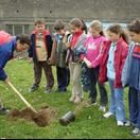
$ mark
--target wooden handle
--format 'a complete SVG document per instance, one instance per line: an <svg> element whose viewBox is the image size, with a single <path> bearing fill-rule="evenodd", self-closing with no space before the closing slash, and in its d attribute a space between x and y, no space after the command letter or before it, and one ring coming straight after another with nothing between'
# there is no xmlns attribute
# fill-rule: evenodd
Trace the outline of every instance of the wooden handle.
<svg viewBox="0 0 140 140"><path fill-rule="evenodd" d="M11 82L8 82L8 84L13 90L20 98L25 104L26 106L30 108L30 109L36 113L38 112L32 107L32 106L21 94L12 84Z"/></svg>

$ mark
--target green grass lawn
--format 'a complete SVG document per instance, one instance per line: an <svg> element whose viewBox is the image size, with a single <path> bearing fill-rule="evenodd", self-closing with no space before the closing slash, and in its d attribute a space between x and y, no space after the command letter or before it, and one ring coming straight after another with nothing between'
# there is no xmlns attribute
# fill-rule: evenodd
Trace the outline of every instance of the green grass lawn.
<svg viewBox="0 0 140 140"><path fill-rule="evenodd" d="M29 61L23 60L14 60L9 62L5 69L8 75L10 80L16 87L26 98L35 108L38 108L45 104L55 108L58 112L57 118L51 125L44 128L41 128L32 122L27 121L23 120L14 121L10 121L7 116L0 116L0 138L23 138L27 139L40 138L40 139L47 138L56 138L54 139L60 138L64 139L69 138L82 138L86 139L95 138L111 138L124 139L133 138L130 133L133 128L117 127L116 123L115 118L112 118L107 120L102 117L103 115L99 110L98 112L98 107L85 108L78 114L75 122L66 127L60 125L58 120L62 116L69 110L73 110L76 106L68 102L70 96L71 88L70 86L68 92L64 94L56 93L57 86L55 83L54 93L50 94L45 94L44 91L45 87L45 83L44 74L39 90L33 94L29 94L28 91L33 82L33 65L28 62ZM2 83L0 83L0 95L6 107L15 108L23 109L25 106L15 94L12 90ZM127 95L127 91L125 91L125 101L127 116L128 118L128 108ZM85 93L85 99L86 101L89 94ZM55 74L55 68L54 70L54 76Z"/></svg>

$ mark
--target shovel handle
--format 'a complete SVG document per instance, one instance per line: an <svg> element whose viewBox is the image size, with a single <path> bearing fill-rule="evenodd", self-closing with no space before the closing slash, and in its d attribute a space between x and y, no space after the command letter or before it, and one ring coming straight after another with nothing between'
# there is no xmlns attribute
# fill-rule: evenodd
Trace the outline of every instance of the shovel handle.
<svg viewBox="0 0 140 140"><path fill-rule="evenodd" d="M13 90L20 98L25 104L26 106L30 108L30 109L36 113L38 112L32 107L32 106L21 94L12 84L12 83L8 81L8 84Z"/></svg>

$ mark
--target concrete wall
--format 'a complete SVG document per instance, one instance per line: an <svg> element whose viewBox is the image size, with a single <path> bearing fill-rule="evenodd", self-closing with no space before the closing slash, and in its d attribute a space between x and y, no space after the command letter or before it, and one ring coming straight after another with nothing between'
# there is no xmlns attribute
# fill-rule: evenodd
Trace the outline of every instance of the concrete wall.
<svg viewBox="0 0 140 140"><path fill-rule="evenodd" d="M25 18L36 17L58 17L69 18L74 17L91 18L110 19L110 20L115 19L125 20L128 19L128 20L137 17L139 17L140 4L140 0L0 0L0 17L3 18L7 17L8 18L15 17L13 18L21 17Z"/></svg>
<svg viewBox="0 0 140 140"><path fill-rule="evenodd" d="M132 19L140 17L140 0L0 0L0 16L1 28L5 27L5 24L16 24L14 23L23 24L32 24L36 18L44 18L49 23L47 24L52 24L55 20L56 19L63 19L67 21L68 21L73 17L78 17L82 18L87 21L90 21L94 19L99 19L104 22L126 22Z"/></svg>

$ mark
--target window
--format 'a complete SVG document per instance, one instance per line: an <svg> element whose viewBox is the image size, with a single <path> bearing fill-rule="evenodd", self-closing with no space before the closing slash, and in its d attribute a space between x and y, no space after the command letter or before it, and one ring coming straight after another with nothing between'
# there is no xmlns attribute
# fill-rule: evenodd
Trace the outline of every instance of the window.
<svg viewBox="0 0 140 140"><path fill-rule="evenodd" d="M8 33L13 35L13 25L6 25L6 30Z"/></svg>
<svg viewBox="0 0 140 140"><path fill-rule="evenodd" d="M16 25L12 24L7 25L9 24L6 25L6 30L9 34L14 35L25 34L29 34L30 33L29 29L30 25L24 25L20 24L22 25L18 24L14 24Z"/></svg>
<svg viewBox="0 0 140 140"><path fill-rule="evenodd" d="M24 34L29 34L30 33L29 26L30 25L24 25Z"/></svg>
<svg viewBox="0 0 140 140"><path fill-rule="evenodd" d="M21 25L14 25L15 35L18 35L23 33L23 26Z"/></svg>

